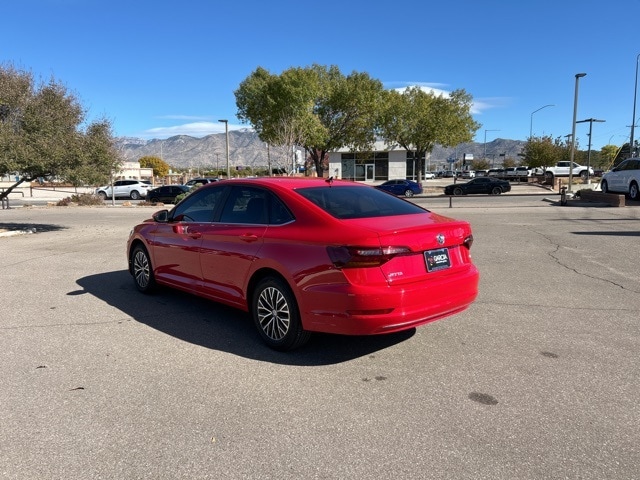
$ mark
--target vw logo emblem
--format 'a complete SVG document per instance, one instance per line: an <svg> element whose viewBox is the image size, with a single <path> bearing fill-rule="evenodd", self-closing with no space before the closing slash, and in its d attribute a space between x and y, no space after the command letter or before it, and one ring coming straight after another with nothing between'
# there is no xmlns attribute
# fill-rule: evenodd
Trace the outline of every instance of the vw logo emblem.
<svg viewBox="0 0 640 480"><path fill-rule="evenodd" d="M445 241L445 236L442 234L438 234L436 237L437 242L439 245L443 245Z"/></svg>

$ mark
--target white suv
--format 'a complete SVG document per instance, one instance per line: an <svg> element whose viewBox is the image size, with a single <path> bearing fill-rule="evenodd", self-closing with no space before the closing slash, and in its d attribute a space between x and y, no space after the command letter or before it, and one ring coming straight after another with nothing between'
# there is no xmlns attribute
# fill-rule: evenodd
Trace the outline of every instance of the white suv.
<svg viewBox="0 0 640 480"><path fill-rule="evenodd" d="M604 174L601 181L601 189L603 193L611 192L615 192L627 194L631 200L640 200L640 193L639 189L640 183L640 158L630 158L623 161L610 171Z"/></svg>
<svg viewBox="0 0 640 480"><path fill-rule="evenodd" d="M137 200L146 197L147 191L153 186L148 182L136 180L119 180L114 182L113 187L114 195L112 195L111 186L103 186L96 189L96 194L104 199L113 197L117 198L129 198L133 200Z"/></svg>

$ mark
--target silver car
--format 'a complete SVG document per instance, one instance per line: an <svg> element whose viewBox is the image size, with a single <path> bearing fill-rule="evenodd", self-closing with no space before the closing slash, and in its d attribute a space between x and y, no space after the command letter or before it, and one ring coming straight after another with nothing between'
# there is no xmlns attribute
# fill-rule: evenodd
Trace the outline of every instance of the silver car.
<svg viewBox="0 0 640 480"><path fill-rule="evenodd" d="M96 194L104 199L113 197L118 198L129 198L133 200L137 200L146 197L147 192L152 186L149 182L136 180L118 180L113 183L113 193L110 185L100 187L96 189Z"/></svg>
<svg viewBox="0 0 640 480"><path fill-rule="evenodd" d="M611 170L603 175L601 182L601 189L603 193L614 192L627 194L631 200L640 200L640 193L639 189L640 183L640 158L630 158L623 161Z"/></svg>

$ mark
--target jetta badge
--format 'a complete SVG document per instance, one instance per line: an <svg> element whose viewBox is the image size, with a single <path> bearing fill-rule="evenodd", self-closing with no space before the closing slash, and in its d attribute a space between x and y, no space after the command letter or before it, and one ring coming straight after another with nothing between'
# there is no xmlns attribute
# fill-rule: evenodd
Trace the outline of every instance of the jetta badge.
<svg viewBox="0 0 640 480"><path fill-rule="evenodd" d="M442 234L438 234L436 237L437 242L439 245L443 245L445 241L445 236Z"/></svg>

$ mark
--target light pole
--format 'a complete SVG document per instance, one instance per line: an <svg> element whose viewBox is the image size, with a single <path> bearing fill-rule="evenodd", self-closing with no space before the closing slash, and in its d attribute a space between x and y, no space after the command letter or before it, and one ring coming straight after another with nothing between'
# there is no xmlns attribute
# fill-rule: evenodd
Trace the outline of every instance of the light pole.
<svg viewBox="0 0 640 480"><path fill-rule="evenodd" d="M579 73L575 75L575 82L574 105L572 126L571 143L570 159L569 172L569 178L568 191L571 192L572 188L573 174L572 176L573 168L573 164L575 153L575 134L576 126L577 110L578 102L579 80L582 77L586 76L586 73Z"/></svg>
<svg viewBox="0 0 640 480"><path fill-rule="evenodd" d="M589 122L590 126L589 131L588 158L587 167L587 184L590 184L590 158L591 150L592 136L591 138L592 132L592 126L593 122L605 122L605 120L602 120L591 118L588 119L576 122L577 123L582 123Z"/></svg>
<svg viewBox="0 0 640 480"><path fill-rule="evenodd" d="M231 178L230 177L230 173L229 152L229 146L228 125L228 120L224 119L220 120L217 120L225 124L226 146L226 163L227 179Z"/></svg>
<svg viewBox="0 0 640 480"><path fill-rule="evenodd" d="M530 128L530 134L529 139L533 138L532 137L532 129L533 115L537 112L547 107L556 106L553 104L549 104L547 105L543 105L545 106L539 108L531 113Z"/></svg>
<svg viewBox="0 0 640 480"><path fill-rule="evenodd" d="M501 131L498 129L485 129L484 132L484 151L483 160L487 161L486 160L487 155L486 152L486 142L487 132L492 131Z"/></svg>
<svg viewBox="0 0 640 480"><path fill-rule="evenodd" d="M638 71L638 65L640 61L640 54L638 54L636 61L636 67L634 89L633 114L633 117L631 125L630 142L629 144L630 148L630 154L632 158L634 155L634 134L636 118L636 103L637 93Z"/></svg>

